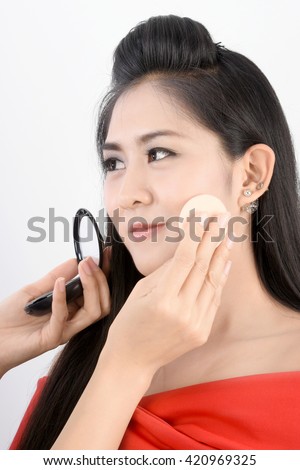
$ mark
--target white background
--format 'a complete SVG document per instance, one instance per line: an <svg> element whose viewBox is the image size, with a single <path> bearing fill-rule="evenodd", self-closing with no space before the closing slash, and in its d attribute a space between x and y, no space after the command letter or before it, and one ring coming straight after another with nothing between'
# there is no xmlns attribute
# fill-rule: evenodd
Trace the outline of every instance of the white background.
<svg viewBox="0 0 300 470"><path fill-rule="evenodd" d="M49 208L55 208L55 215L67 217L72 225L72 218L79 207L86 207L96 215L102 204L101 182L95 145L95 133L98 104L109 86L113 52L119 41L139 22L156 15L174 14L191 17L205 25L215 41L250 58L262 69L275 89L284 109L293 137L297 155L299 148L299 120L300 104L299 81L299 8L297 0L274 1L206 0L182 1L168 0L152 2L84 0L0 0L0 157L1 271L0 300L22 286L41 277L54 267L74 255L72 240L64 243L62 225L56 223L55 242L31 243L25 240L30 234L26 223L31 217L38 216L46 218L44 228L47 229ZM0 382L0 448L4 449L8 447L35 388L36 380L46 374L56 350L9 371Z"/></svg>

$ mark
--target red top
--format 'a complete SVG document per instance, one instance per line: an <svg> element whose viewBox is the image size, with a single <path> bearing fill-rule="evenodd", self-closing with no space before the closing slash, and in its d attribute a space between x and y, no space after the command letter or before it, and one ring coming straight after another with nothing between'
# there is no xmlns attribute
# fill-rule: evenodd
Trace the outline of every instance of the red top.
<svg viewBox="0 0 300 470"><path fill-rule="evenodd" d="M183 387L142 397L130 421L119 448L123 450L136 449L200 449L205 450L224 449L300 449L300 371L261 374L225 379ZM43 388L46 376L38 381L37 389L24 416L10 449L15 449L26 424Z"/></svg>

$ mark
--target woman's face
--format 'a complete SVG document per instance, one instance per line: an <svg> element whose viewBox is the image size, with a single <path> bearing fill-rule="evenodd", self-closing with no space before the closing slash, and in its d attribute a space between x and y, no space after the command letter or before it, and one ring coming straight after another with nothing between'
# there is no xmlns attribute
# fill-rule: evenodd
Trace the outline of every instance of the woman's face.
<svg viewBox="0 0 300 470"><path fill-rule="evenodd" d="M220 198L230 212L234 210L231 192L228 183L231 170L217 135L185 117L167 95L159 91L150 81L139 85L119 98L114 108L105 144L116 143L118 147L103 148L104 161L113 158L108 164L104 185L104 205L126 247L129 251L139 272L147 276L173 256L181 239L177 226L182 207L192 197L201 194L211 194ZM134 233L129 232L130 223L139 221L150 224L162 222L167 223L148 237L136 238ZM171 135L160 135L141 141L142 136L160 131L169 131Z"/></svg>

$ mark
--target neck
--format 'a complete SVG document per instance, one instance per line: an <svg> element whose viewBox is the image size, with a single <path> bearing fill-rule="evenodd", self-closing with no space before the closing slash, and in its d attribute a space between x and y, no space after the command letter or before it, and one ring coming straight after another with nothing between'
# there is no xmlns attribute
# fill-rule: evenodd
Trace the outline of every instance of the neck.
<svg viewBox="0 0 300 470"><path fill-rule="evenodd" d="M232 265L228 279L223 289L221 303L216 315L211 332L211 337L233 340L245 340L274 334L275 331L282 331L286 316L292 317L293 315L289 309L276 301L266 289L260 280L259 273L256 267L251 240L248 237L245 241L235 243L228 258L232 260ZM300 318L295 312L294 317Z"/></svg>

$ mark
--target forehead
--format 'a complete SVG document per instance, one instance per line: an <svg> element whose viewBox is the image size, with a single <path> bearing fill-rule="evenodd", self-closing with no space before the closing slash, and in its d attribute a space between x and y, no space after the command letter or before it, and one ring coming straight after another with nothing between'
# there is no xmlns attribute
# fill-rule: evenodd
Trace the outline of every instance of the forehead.
<svg viewBox="0 0 300 470"><path fill-rule="evenodd" d="M191 126L191 119L184 114L172 96L160 90L151 80L140 84L122 94L117 101L114 107L107 135L107 140L120 140L130 132L134 132L138 129L142 133L151 131L152 129L169 128L179 132Z"/></svg>

